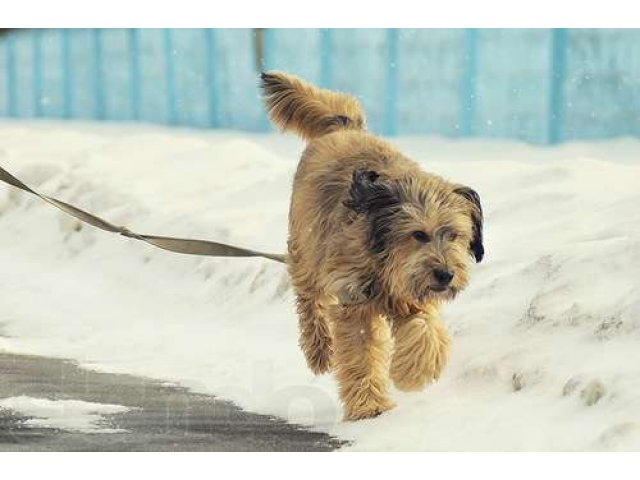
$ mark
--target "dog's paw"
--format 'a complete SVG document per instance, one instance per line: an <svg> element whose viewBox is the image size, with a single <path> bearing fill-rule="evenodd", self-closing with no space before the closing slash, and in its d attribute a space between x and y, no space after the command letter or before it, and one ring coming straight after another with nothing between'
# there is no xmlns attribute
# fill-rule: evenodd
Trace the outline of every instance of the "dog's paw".
<svg viewBox="0 0 640 480"><path fill-rule="evenodd" d="M377 417L383 413L392 409L396 406L392 401L384 401L351 408L346 407L344 417L344 421L354 421Z"/></svg>
<svg viewBox="0 0 640 480"><path fill-rule="evenodd" d="M320 375L328 373L331 371L331 361L332 353L330 348L326 348L314 351L313 354L307 355L305 352L305 355L308 367L315 375Z"/></svg>
<svg viewBox="0 0 640 480"><path fill-rule="evenodd" d="M395 332L395 344L390 371L390 376L396 388L403 391L420 391L429 383L438 379L447 362L450 342L449 336L445 328L439 320L416 317L401 325Z"/></svg>

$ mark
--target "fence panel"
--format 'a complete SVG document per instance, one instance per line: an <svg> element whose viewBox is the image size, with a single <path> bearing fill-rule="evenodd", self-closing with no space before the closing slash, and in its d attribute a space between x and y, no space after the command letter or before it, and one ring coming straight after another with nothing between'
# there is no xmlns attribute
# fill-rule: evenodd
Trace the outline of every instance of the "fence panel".
<svg viewBox="0 0 640 480"><path fill-rule="evenodd" d="M265 70L276 69L294 72L300 76L318 84L323 83L321 75L322 67L322 48L324 32L319 29L264 29L264 57L263 66Z"/></svg>
<svg viewBox="0 0 640 480"><path fill-rule="evenodd" d="M456 136L461 134L461 113L463 102L462 93L465 46L464 39L465 29L421 29L417 30L402 30L399 41L397 109L398 121L398 132L412 134L426 133Z"/></svg>
<svg viewBox="0 0 640 480"><path fill-rule="evenodd" d="M542 29L484 29L478 31L476 104L472 132L476 136L511 138L540 143L548 141L552 68L551 57L552 47L550 30Z"/></svg>
<svg viewBox="0 0 640 480"><path fill-rule="evenodd" d="M577 29L569 31L566 78L564 140L604 138L623 135L640 136L640 29Z"/></svg>
<svg viewBox="0 0 640 480"><path fill-rule="evenodd" d="M222 29L217 31L218 43L218 52L216 62L219 81L221 123L220 127L253 131L264 131L267 125L266 118L258 89L258 73L257 64L254 52L254 33L249 29Z"/></svg>

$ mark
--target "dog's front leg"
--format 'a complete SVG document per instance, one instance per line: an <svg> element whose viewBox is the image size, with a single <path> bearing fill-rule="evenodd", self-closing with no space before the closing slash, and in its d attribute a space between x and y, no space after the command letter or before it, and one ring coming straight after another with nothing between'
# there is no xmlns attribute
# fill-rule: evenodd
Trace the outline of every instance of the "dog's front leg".
<svg viewBox="0 0 640 480"><path fill-rule="evenodd" d="M395 343L391 364L390 375L396 387L404 391L415 391L423 389L427 383L438 379L447 361L450 347L450 338L445 326L440 319L438 309L434 306L414 316L404 319L394 319L393 332Z"/></svg>
<svg viewBox="0 0 640 480"><path fill-rule="evenodd" d="M388 375L391 340L390 328L386 319L364 303L364 305L336 306L330 310L334 328L334 370L339 386L340 395L345 411L344 420L356 420L376 416L394 406L388 395Z"/></svg>

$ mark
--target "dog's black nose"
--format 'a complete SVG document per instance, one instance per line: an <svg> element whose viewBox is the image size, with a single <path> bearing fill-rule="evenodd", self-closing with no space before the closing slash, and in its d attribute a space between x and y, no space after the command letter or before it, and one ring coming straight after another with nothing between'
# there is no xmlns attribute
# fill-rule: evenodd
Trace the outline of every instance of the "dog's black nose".
<svg viewBox="0 0 640 480"><path fill-rule="evenodd" d="M434 276L440 285L445 286L449 284L455 275L447 270L435 269L433 273Z"/></svg>

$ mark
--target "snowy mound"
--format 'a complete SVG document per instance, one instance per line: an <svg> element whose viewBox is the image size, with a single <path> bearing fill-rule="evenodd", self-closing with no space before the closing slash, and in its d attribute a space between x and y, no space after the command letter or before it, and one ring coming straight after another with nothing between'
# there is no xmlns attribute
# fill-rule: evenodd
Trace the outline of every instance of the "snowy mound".
<svg viewBox="0 0 640 480"><path fill-rule="evenodd" d="M284 266L261 259L218 259L175 255L83 225L24 193L0 185L0 261L3 266L0 350L72 358L91 368L161 378L232 400L248 410L279 415L355 442L348 448L366 450L628 450L640 449L640 333L640 189L636 183L640 175L640 142L628 140L540 149L511 143L409 138L395 142L428 170L474 187L481 195L486 215L486 260L475 268L470 288L443 311L454 338L451 362L440 382L417 394L393 393L399 407L377 419L343 424L335 385L332 378L311 376L298 349L293 301ZM226 133L196 133L156 128L49 123L0 123L0 164L32 186L143 233L211 239L279 253L285 250L287 209L292 176L302 145L288 138Z"/></svg>

